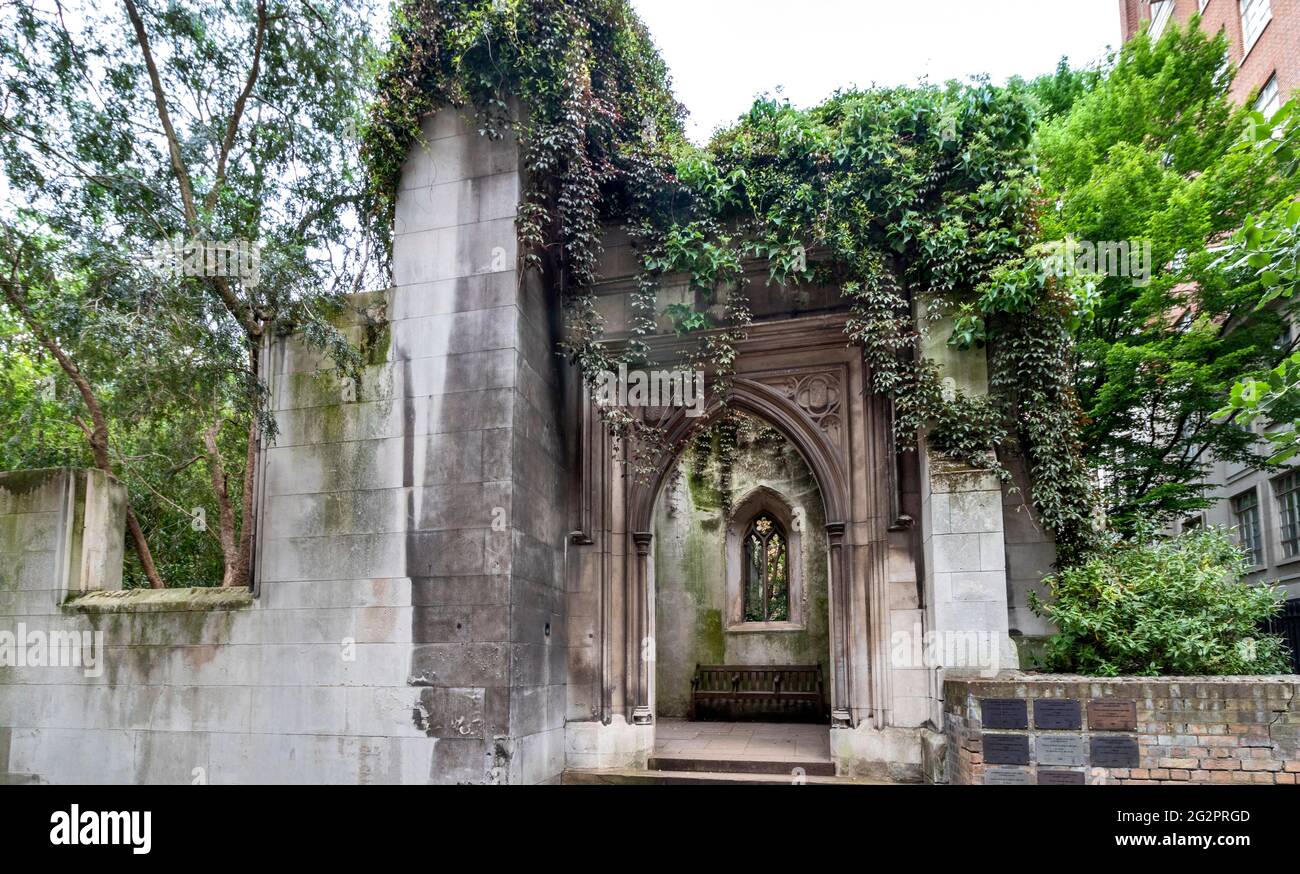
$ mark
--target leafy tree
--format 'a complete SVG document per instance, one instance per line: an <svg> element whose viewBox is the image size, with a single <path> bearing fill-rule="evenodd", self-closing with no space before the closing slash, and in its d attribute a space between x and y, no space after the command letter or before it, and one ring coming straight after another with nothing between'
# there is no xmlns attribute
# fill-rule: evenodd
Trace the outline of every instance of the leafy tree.
<svg viewBox="0 0 1300 874"><path fill-rule="evenodd" d="M1038 101L1040 121L1048 121L1066 113L1085 95L1089 93L1096 87L1102 76L1100 65L1076 69L1071 67L1067 58L1063 57L1054 72L1037 77L1026 84L1027 90ZM1013 77L1012 85L1020 81L1018 77Z"/></svg>
<svg viewBox="0 0 1300 874"><path fill-rule="evenodd" d="M1044 667L1052 671L1100 676L1139 675L1234 675L1286 673L1290 664L1282 637L1260 632L1261 624L1278 613L1279 593L1271 587L1248 584L1241 580L1250 562L1225 530L1204 528L1167 540L1152 539L1148 531L1131 541L1114 543L1084 563L1047 578L1048 603L1031 593L1031 608L1054 622L1060 631L1047 642Z"/></svg>
<svg viewBox="0 0 1300 874"><path fill-rule="evenodd" d="M13 246L14 229L6 227L1 248L5 253L4 273L0 278L0 288L13 313L43 350L56 361L61 371L72 384L86 413L85 418L74 413L71 420L83 433L89 445L95 467L111 475L115 472L110 450L108 420L98 393L62 338L67 333L76 333L78 318L67 319L71 312L67 305L77 299L81 276L61 277L50 271L42 249L31 245ZM134 510L129 505L126 510L126 524L133 547L150 585L161 589L164 584L156 569L148 543Z"/></svg>
<svg viewBox="0 0 1300 874"><path fill-rule="evenodd" d="M102 410L103 427L91 430L92 445L113 447L106 461L128 480L134 507L148 529L167 542L161 564L197 574L210 563L190 561L195 533L215 539L225 585L248 579L257 446L275 434L265 406L261 353L267 340L294 329L329 351L342 369L356 369L358 354L329 323L342 295L374 282L376 259L363 241L355 128L365 96L371 43L364 0L321 5L304 0L236 0L228 4L126 1L106 7L53 1L7 5L0 12L0 70L3 74L0 159L14 203L6 215L5 263L43 281L25 291L32 303L26 315L10 296L6 344L23 349L31 371L50 370L50 336L75 349L80 370ZM229 276L208 267L162 274L142 269L161 247L241 242L257 255L256 269ZM11 438L5 463L59 455ZM59 403L33 409L6 403L6 416L43 419L59 411ZM211 535L194 529L193 507L214 509ZM58 380L78 382L65 365Z"/></svg>
<svg viewBox="0 0 1300 874"><path fill-rule="evenodd" d="M1263 153L1275 161L1278 174L1286 182L1282 197L1268 209L1247 219L1224 260L1229 271L1246 271L1256 276L1266 290L1259 306L1291 306L1300 287L1300 119L1300 100L1292 99L1268 120L1257 112L1250 113L1245 136L1239 147ZM1228 403L1220 412L1225 421L1252 422L1261 419L1276 427L1265 433L1273 451L1270 461L1279 464L1300 454L1300 360L1300 352L1292 352L1270 372L1258 378L1246 378L1234 385Z"/></svg>
<svg viewBox="0 0 1300 874"><path fill-rule="evenodd" d="M1045 123L1038 133L1041 176L1048 207L1041 218L1044 240L1130 244L1130 253L1149 243L1150 259L1133 258L1124 271L1083 264L1096 273L1097 298L1090 317L1078 327L1076 391L1086 417L1081 439L1089 465L1100 472L1109 517L1124 531L1142 520L1169 520L1206 505L1203 481L1212 458L1258 464L1254 433L1214 416L1239 374L1273 366L1281 355L1275 345L1283 327L1279 312L1256 307L1264 292L1257 277L1220 271L1207 244L1220 243L1244 223L1256 204L1277 198L1280 182L1259 153L1235 149L1246 115L1229 101L1230 68L1225 36L1207 37L1194 19L1184 28L1172 27L1156 42L1143 33L1126 44L1095 84L1065 113Z"/></svg>

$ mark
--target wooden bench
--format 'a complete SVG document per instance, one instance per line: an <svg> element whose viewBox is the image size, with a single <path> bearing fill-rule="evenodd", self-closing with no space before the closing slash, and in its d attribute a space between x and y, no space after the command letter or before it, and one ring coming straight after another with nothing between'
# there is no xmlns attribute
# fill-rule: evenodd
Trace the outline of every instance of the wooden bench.
<svg viewBox="0 0 1300 874"><path fill-rule="evenodd" d="M697 665L691 684L691 719L705 721L829 722L829 713L825 699L822 672L820 665Z"/></svg>

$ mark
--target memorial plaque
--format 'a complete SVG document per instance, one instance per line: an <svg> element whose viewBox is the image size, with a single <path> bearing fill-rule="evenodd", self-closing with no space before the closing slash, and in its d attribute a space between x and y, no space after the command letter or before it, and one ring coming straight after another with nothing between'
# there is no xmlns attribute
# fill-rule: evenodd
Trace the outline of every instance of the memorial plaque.
<svg viewBox="0 0 1300 874"><path fill-rule="evenodd" d="M1027 701L1019 699L981 699L981 708L982 726L986 729L1028 729L1027 706Z"/></svg>
<svg viewBox="0 0 1300 874"><path fill-rule="evenodd" d="M1057 770L1045 770L1039 769L1037 776L1037 785L1086 785L1085 773L1079 771Z"/></svg>
<svg viewBox="0 0 1300 874"><path fill-rule="evenodd" d="M1091 764L1095 767L1118 768L1136 768L1139 764L1139 750L1136 738L1129 736L1098 736L1091 739Z"/></svg>
<svg viewBox="0 0 1300 874"><path fill-rule="evenodd" d="M984 762L988 764L1029 765L1029 735L995 734L984 733L982 737Z"/></svg>
<svg viewBox="0 0 1300 874"><path fill-rule="evenodd" d="M1036 742L1037 761L1039 765L1068 766L1082 766L1088 764L1088 757L1082 735L1068 734L1058 735L1037 735Z"/></svg>
<svg viewBox="0 0 1300 874"><path fill-rule="evenodd" d="M984 783L988 785L1032 785L1030 774L1027 768L1005 767L986 768Z"/></svg>
<svg viewBox="0 0 1300 874"><path fill-rule="evenodd" d="M1066 699L1042 699L1035 701L1033 710L1035 727L1041 729L1053 729L1078 730L1082 728L1081 709L1080 702Z"/></svg>
<svg viewBox="0 0 1300 874"><path fill-rule="evenodd" d="M1095 699L1088 704L1088 717L1089 727L1094 730L1132 731L1136 729L1136 702L1131 700Z"/></svg>

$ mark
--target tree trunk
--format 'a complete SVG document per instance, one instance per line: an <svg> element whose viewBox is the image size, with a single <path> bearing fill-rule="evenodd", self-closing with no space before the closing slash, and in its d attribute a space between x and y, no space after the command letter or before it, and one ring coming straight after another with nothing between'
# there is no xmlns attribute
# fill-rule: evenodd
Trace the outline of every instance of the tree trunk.
<svg viewBox="0 0 1300 874"><path fill-rule="evenodd" d="M246 462L243 481L241 529L238 557L233 585L249 585L251 581L252 543L256 527L254 495L258 457L258 443L259 437L255 410L249 426Z"/></svg>
<svg viewBox="0 0 1300 874"><path fill-rule="evenodd" d="M233 580L227 585L252 585L252 563L253 541L257 526L255 500L260 433L258 419L259 406L256 387L249 402L251 417L248 428L246 455L241 498L241 520L237 559ZM257 340L250 337L249 360L249 369L255 384L260 385L260 368L261 358Z"/></svg>
<svg viewBox="0 0 1300 874"><path fill-rule="evenodd" d="M235 518L228 491L228 479L217 439L222 426L219 411L213 425L203 435L204 444L207 451L209 472L218 507L219 523L219 540L223 555L223 587L234 586L239 563L238 547L236 543Z"/></svg>

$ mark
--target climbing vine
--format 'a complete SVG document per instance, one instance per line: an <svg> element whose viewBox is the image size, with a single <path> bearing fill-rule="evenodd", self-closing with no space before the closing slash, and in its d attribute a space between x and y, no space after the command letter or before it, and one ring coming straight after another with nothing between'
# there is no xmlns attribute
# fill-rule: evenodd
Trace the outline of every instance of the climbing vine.
<svg viewBox="0 0 1300 874"><path fill-rule="evenodd" d="M861 348L874 391L894 398L900 447L913 447L922 432L932 452L1009 477L1000 455L1020 445L1029 461L1035 504L1070 562L1091 545L1092 490L1077 449L1068 324L1079 316L1086 289L1045 273L1032 253L1037 237L1038 192L1031 157L1032 103L1022 89L985 83L843 92L807 111L767 97L702 150L686 142L664 65L626 0L403 0L395 11L391 48L379 71L379 96L364 132L363 154L371 175L371 212L381 228L390 226L401 165L418 140L421 118L436 107L453 106L475 110L485 137L518 136L528 174L517 221L525 268L544 270L561 290L568 324L563 349L588 377L624 362L646 362L661 317L700 341L691 363L710 372L713 394L724 403L739 343L752 319L742 265L765 260L771 282L798 293L801 287L838 287L848 305L847 338ZM605 226L623 226L641 259L632 300L631 340L607 344L593 295ZM936 356L977 344L989 348L990 395L946 385ZM662 432L625 410L605 409L607 423L634 448L633 466L649 465ZM661 280L684 275L694 300L657 311Z"/></svg>

